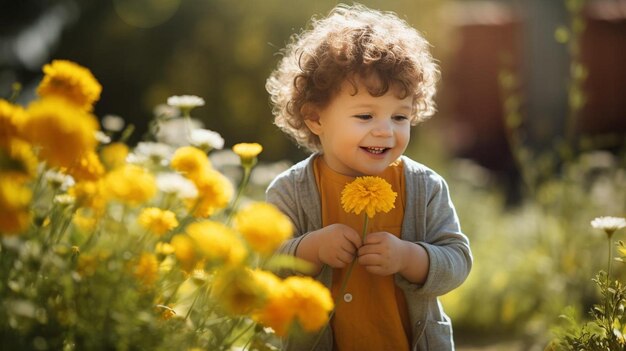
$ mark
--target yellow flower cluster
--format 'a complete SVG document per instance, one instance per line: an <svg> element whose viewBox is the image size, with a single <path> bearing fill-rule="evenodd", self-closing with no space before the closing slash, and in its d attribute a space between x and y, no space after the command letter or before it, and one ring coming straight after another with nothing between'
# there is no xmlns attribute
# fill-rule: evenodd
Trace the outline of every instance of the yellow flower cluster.
<svg viewBox="0 0 626 351"><path fill-rule="evenodd" d="M237 144L232 149L239 155L244 174L236 196L231 181L211 164L206 152L191 146L179 147L170 158L170 146L158 144L165 149L160 162L149 162L151 150L131 149L122 141L100 146L97 137L100 128L97 119L91 112L102 88L88 70L68 61L55 61L44 67L44 77L37 90L39 97L24 108L0 98L0 236L13 235L9 246L0 247L2 254L14 250L6 259L2 275L35 277L33 281L21 280L29 289L11 289L11 294L44 310L54 328L59 327L56 316L63 316L62 324L91 322L85 315L90 309L74 309L82 295L99 295L100 300L79 302L84 306L104 306L97 316L107 315L112 322L150 320L154 314L154 323L172 323L165 329L189 333L191 340L208 340L218 334L199 337L188 326L224 323L226 331L239 330L239 321L244 318L250 326L259 323L285 336L295 323L307 331L315 331L324 325L333 306L329 291L311 278L293 277L282 280L266 269L292 268L291 261L275 255L276 249L292 234L293 226L289 218L272 205L253 201L239 211L237 205L263 146L256 144ZM29 249L33 257L42 257L41 266L34 272L27 272L34 263L12 262ZM112 284L121 284L113 289L128 305L120 309L109 294L99 294ZM55 296L34 296L32 292L45 294L53 289ZM81 288L61 291L79 282ZM42 284L56 284L53 288L36 288ZM39 305L39 301L54 301L54 305ZM175 324L168 321L182 319L188 322ZM122 315L126 311L140 311L130 316ZM82 334L75 339L90 340ZM114 324L112 330L123 329Z"/></svg>
<svg viewBox="0 0 626 351"><path fill-rule="evenodd" d="M364 211L370 219L378 212L388 212L395 207L394 203L397 195L392 189L390 184L382 178L373 176L365 176L363 177L358 177L353 181L345 186L341 195L341 203L345 211L349 213L351 212L357 215Z"/></svg>
<svg viewBox="0 0 626 351"><path fill-rule="evenodd" d="M219 172L213 169L211 164L206 154L200 149L190 146L186 146L177 149L171 160L171 164L172 168L183 174L194 183L198 191L198 197L188 201L188 207L193 210L194 217L205 218L210 216L217 210L226 207L234 194L234 190L229 180Z"/></svg>
<svg viewBox="0 0 626 351"><path fill-rule="evenodd" d="M31 216L29 209L33 191L25 183L35 176L37 160L32 151L32 147L25 139L23 133L23 125L27 118L26 112L20 107L0 99L0 166L0 222L0 234L16 234L28 228Z"/></svg>

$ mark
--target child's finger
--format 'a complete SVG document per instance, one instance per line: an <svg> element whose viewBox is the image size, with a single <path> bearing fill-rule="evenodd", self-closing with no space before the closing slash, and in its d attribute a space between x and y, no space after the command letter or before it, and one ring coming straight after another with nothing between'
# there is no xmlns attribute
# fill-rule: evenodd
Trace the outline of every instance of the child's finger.
<svg viewBox="0 0 626 351"><path fill-rule="evenodd" d="M353 244L355 248L357 248L361 247L363 243L362 242L361 238L357 232L350 228L345 228L343 232L344 237L348 240Z"/></svg>

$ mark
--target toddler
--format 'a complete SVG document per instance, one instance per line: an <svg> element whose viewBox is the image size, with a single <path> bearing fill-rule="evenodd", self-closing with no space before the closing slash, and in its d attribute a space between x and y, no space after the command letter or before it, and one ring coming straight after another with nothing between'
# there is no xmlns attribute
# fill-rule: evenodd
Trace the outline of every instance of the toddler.
<svg viewBox="0 0 626 351"><path fill-rule="evenodd" d="M463 234L444 179L427 167L403 155L409 142L411 127L431 116L435 110L433 98L439 73L426 41L418 32L394 14L369 9L361 5L338 5L327 17L313 21L311 27L291 39L277 68L268 79L266 87L271 96L275 125L313 154L277 177L267 189L267 199L290 217L296 229L294 236L281 247L279 251L309 261L315 269L312 275L330 289L336 302L335 312L329 326L320 335L292 336L285 341L285 350L310 350L317 340L316 350L395 350L454 350L452 327L437 298L457 287L466 279L473 262L467 237ZM364 217L342 211L340 198L343 187L359 176L377 176L386 180L397 194L392 211L377 214L370 220L366 237L361 239ZM341 286L352 260L356 261L344 291Z"/></svg>

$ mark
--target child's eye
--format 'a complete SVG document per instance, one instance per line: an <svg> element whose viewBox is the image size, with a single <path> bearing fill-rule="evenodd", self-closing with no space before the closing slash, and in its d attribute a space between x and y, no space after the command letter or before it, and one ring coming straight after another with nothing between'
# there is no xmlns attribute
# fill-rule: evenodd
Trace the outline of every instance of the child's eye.
<svg viewBox="0 0 626 351"><path fill-rule="evenodd" d="M408 117L403 115L396 115L392 117L393 120L401 122L401 121L405 121L408 120Z"/></svg>
<svg viewBox="0 0 626 351"><path fill-rule="evenodd" d="M357 115L353 116L355 117L362 120L368 120L372 118L372 116L368 114L359 114L361 115Z"/></svg>

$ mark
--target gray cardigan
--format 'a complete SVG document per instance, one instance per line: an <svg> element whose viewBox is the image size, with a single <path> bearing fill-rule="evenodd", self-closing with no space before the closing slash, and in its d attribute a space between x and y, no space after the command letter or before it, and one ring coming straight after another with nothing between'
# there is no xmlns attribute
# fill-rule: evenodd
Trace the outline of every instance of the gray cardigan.
<svg viewBox="0 0 626 351"><path fill-rule="evenodd" d="M468 239L461 231L458 218L449 196L447 185L444 179L429 168L402 155L406 188L406 206L402 225L401 238L418 244L424 247L429 255L430 265L426 282L422 285L411 283L398 274L395 275L395 282L404 292L408 306L411 325L413 326L411 350L454 350L451 322L443 310L438 297L458 287L468 276L473 261ZM295 256L298 245L306 234L322 227L320 196L314 175L313 160L319 154L314 154L279 175L269 186L266 192L267 201L275 205L291 219L295 226L294 237L283 244L278 252ZM285 350L310 350L316 335L289 337L286 343ZM332 351L333 345L331 328L326 328L316 350ZM332 268L325 266L316 278L330 289L332 280Z"/></svg>

